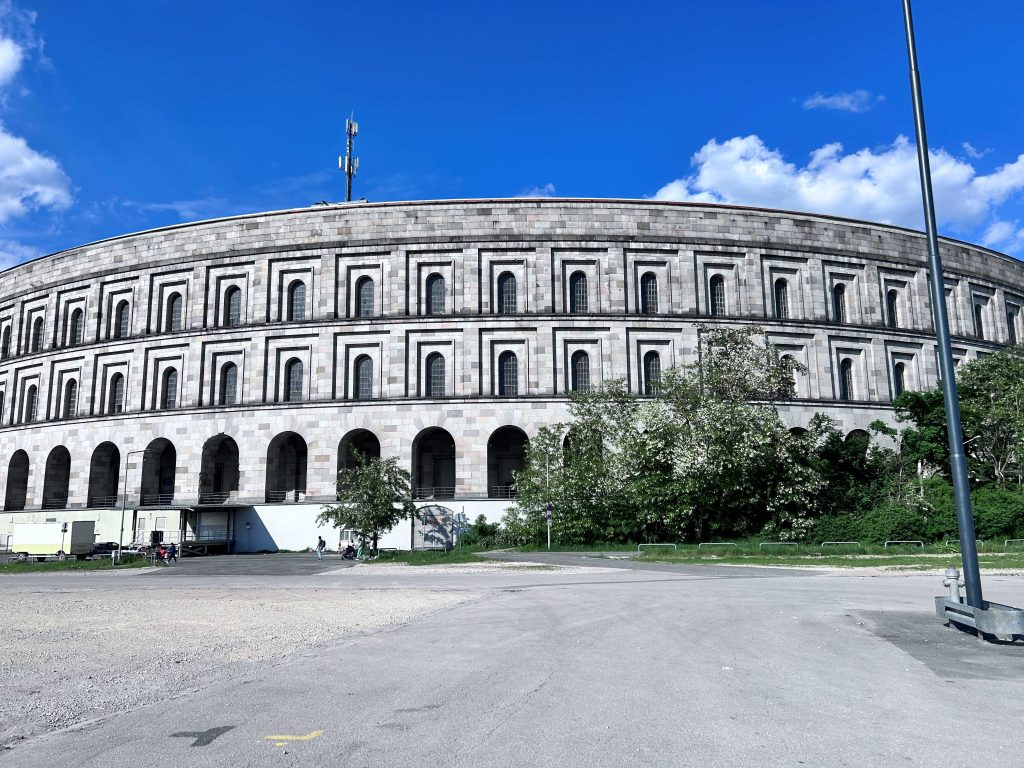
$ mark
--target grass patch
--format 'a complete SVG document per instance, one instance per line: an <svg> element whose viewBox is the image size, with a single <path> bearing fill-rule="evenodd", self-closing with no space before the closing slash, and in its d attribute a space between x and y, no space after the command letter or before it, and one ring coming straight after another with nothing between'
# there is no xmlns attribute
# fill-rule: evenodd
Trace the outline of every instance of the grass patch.
<svg viewBox="0 0 1024 768"><path fill-rule="evenodd" d="M611 552L618 553L631 552L635 553L637 549L637 544L621 543L598 543L585 545L553 545L549 552L555 553L562 552L573 552L594 553ZM541 553L549 551L546 545L525 545L511 548L506 551L522 553Z"/></svg>
<svg viewBox="0 0 1024 768"><path fill-rule="evenodd" d="M124 570L150 566L151 562L147 558L125 556L120 563L114 566L109 558L82 561L74 560L37 562L30 560L26 562L14 561L0 564L0 573L32 573L58 571L87 571L110 570Z"/></svg>
<svg viewBox="0 0 1024 768"><path fill-rule="evenodd" d="M447 552L441 551L411 551L381 552L376 560L365 562L369 564L380 563L399 563L414 566L421 566L491 562L480 556L480 552L486 551L486 548L476 548L465 547L453 549Z"/></svg>
<svg viewBox="0 0 1024 768"><path fill-rule="evenodd" d="M711 547L699 548L694 545L680 545L678 550L662 549L646 551L638 558L643 561L692 564L718 564L820 567L901 567L923 569L961 568L961 556L956 548L939 544L920 547L845 546L825 547L812 545L778 546L759 547L756 542L743 542L734 547ZM989 547L979 547L979 565L984 568L1024 569L1024 551L1019 549L1002 551Z"/></svg>

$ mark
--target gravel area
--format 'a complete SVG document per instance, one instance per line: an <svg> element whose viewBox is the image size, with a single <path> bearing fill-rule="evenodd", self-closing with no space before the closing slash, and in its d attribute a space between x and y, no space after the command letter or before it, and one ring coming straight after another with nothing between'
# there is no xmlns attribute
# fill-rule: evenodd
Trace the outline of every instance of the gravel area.
<svg viewBox="0 0 1024 768"><path fill-rule="evenodd" d="M291 654L348 636L382 629L472 599L469 593L403 589L398 600L394 591L378 590L343 591L336 589L189 589L174 586L157 590L106 585L101 589L65 587L44 591L19 588L15 580L4 583L0 635L0 745L147 704L176 694L206 687L233 676L282 661Z"/></svg>

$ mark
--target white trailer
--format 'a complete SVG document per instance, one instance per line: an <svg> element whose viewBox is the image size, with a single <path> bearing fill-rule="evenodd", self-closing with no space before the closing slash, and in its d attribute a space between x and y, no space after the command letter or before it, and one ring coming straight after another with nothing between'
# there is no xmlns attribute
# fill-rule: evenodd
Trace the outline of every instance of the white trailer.
<svg viewBox="0 0 1024 768"><path fill-rule="evenodd" d="M95 545L95 521L74 521L62 523L15 523L10 540L10 552L23 561L33 557L38 561L43 561L49 558L64 559L72 556L82 560L91 554Z"/></svg>

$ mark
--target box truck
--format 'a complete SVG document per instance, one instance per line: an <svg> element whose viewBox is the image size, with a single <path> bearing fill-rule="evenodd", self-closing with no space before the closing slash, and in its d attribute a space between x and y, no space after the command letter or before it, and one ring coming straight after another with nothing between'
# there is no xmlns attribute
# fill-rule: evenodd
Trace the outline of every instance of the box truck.
<svg viewBox="0 0 1024 768"><path fill-rule="evenodd" d="M95 521L74 521L62 523L16 523L13 528L9 551L23 561L33 557L40 562L49 558L62 559L72 556L82 561L92 553L95 543Z"/></svg>

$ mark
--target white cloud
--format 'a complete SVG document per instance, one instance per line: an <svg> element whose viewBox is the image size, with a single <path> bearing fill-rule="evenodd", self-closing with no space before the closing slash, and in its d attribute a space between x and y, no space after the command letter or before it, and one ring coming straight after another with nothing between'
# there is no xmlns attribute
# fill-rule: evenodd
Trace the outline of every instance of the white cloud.
<svg viewBox="0 0 1024 768"><path fill-rule="evenodd" d="M1024 253L1024 228L1020 227L1018 220L1013 221L995 220L987 227L980 239L981 244L991 248L1013 253Z"/></svg>
<svg viewBox="0 0 1024 768"><path fill-rule="evenodd" d="M225 198L196 198L198 199L161 202L144 202L132 200L121 200L121 206L145 213L172 213L182 221L194 221L209 218L214 218L223 215L229 204Z"/></svg>
<svg viewBox="0 0 1024 768"><path fill-rule="evenodd" d="M63 210L70 206L72 200L71 181L56 160L30 147L25 139L10 133L0 121L0 224L40 209ZM11 86L28 56L34 53L34 60L45 65L47 61L42 55L43 41L34 33L35 13L18 9L11 0L0 0L0 90ZM37 250L11 240L0 240L0 265L9 266L37 255ZM4 92L0 92L0 109L8 110Z"/></svg>
<svg viewBox="0 0 1024 768"><path fill-rule="evenodd" d="M20 69L24 55L23 48L10 38L0 38L0 87L8 85Z"/></svg>
<svg viewBox="0 0 1024 768"><path fill-rule="evenodd" d="M868 90L858 89L850 92L841 92L830 95L825 95L821 93L816 93L803 101L803 109L818 109L818 108L859 113L868 111L885 98L881 96L874 97Z"/></svg>
<svg viewBox="0 0 1024 768"><path fill-rule="evenodd" d="M516 197L521 198L545 198L554 196L556 191L555 186L549 182L542 186L537 186L527 189L521 191Z"/></svg>
<svg viewBox="0 0 1024 768"><path fill-rule="evenodd" d="M695 173L667 184L657 191L655 200L685 200L759 206L823 213L920 228L923 220L916 150L906 137L900 135L891 145L845 153L840 143L827 144L813 151L806 165L800 166L786 161L780 151L767 147L757 135L710 141L692 157ZM973 166L940 150L929 153L939 225L962 233L990 223L998 206L1024 189L1024 155L986 175L979 175Z"/></svg>
<svg viewBox="0 0 1024 768"><path fill-rule="evenodd" d="M31 148L23 138L12 135L0 123L0 223L42 207L62 210L71 205L71 181L55 160Z"/></svg>
<svg viewBox="0 0 1024 768"><path fill-rule="evenodd" d="M41 251L33 247L11 240L0 240L0 271L41 255Z"/></svg>
<svg viewBox="0 0 1024 768"><path fill-rule="evenodd" d="M961 146L966 154L973 159L979 159L992 152L992 148L988 148L980 150L976 148L969 142L963 142Z"/></svg>

